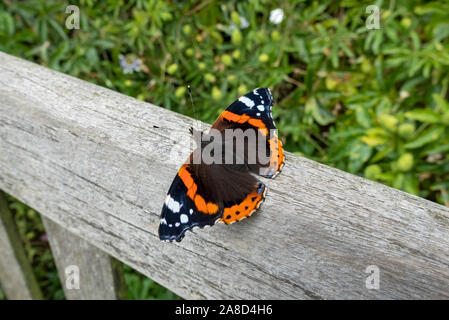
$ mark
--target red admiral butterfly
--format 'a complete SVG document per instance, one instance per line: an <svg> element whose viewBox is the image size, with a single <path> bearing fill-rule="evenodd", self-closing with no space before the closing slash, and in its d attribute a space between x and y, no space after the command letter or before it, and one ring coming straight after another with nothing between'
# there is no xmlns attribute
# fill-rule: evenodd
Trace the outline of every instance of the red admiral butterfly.
<svg viewBox="0 0 449 320"><path fill-rule="evenodd" d="M181 241L187 231L197 226L201 228L215 224L217 221L230 224L249 216L256 211L264 200L267 187L251 173L255 173L268 178L274 178L282 169L285 158L281 141L277 138L276 129L271 112L273 101L270 89L264 88L259 88L242 96L228 107L217 119L211 127L211 131L217 132L224 138L229 130L244 132L254 131L257 135L257 143L245 139L241 149L232 145L232 149L228 149L221 155L222 151L229 140L235 141L233 137L215 141L216 135L213 140L217 148L211 153L218 156L219 162L194 161L195 150L180 168L169 189L162 211L159 229L159 236L161 240L170 241ZM269 160L264 163L257 157L256 161L250 162L249 149L263 152ZM197 150L201 151L211 146L210 142L205 143L202 139ZM191 134L198 133L191 128ZM231 163L227 157L231 153ZM208 135L200 132L201 137Z"/></svg>

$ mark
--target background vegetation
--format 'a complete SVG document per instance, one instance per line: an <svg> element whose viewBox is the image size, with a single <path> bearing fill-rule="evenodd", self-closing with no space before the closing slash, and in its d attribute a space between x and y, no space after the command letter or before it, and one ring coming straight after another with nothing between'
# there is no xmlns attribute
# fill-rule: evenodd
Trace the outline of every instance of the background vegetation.
<svg viewBox="0 0 449 320"><path fill-rule="evenodd" d="M277 1L259 0L222 2L209 0L179 2L175 1L145 0L69 1L79 6L81 15L80 30L68 30L65 26L67 1L20 1L3 0L0 4L0 50L158 105L210 122L228 105L239 96L256 87L271 86L276 103L273 113L286 150L449 206L449 104L446 100L449 80L449 3L445 1L396 0L386 1ZM10 202L35 271L47 298L58 299L63 296L42 226L36 212L11 198ZM174 298L171 294L127 267L127 281L131 298ZM365 23L369 14L365 10L371 3L380 7L380 30L367 30ZM191 84L198 114L194 115L186 100L186 83ZM281 21L270 20L270 13L277 8L284 10Z"/></svg>

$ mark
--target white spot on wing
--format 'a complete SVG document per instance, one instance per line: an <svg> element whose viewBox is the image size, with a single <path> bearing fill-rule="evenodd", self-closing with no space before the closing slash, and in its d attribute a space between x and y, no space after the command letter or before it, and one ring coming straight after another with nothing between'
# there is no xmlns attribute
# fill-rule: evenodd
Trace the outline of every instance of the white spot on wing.
<svg viewBox="0 0 449 320"><path fill-rule="evenodd" d="M258 116L260 116L260 113L255 114Z"/></svg>
<svg viewBox="0 0 449 320"><path fill-rule="evenodd" d="M165 218L161 218L163 219L160 219L160 223L163 224L167 224L167 222Z"/></svg>
<svg viewBox="0 0 449 320"><path fill-rule="evenodd" d="M254 107L255 104L253 100L252 100L247 97L243 96L238 99L238 100L243 103L248 107L250 108Z"/></svg>
<svg viewBox="0 0 449 320"><path fill-rule="evenodd" d="M176 222L175 225L177 227L181 224L178 222Z"/></svg>
<svg viewBox="0 0 449 320"><path fill-rule="evenodd" d="M262 105L258 105L257 108L259 111L264 111L264 106Z"/></svg>
<svg viewBox="0 0 449 320"><path fill-rule="evenodd" d="M174 199L169 195L167 195L165 202L165 203L169 210L170 210L174 213L178 213L180 210L183 204L180 203Z"/></svg>
<svg viewBox="0 0 449 320"><path fill-rule="evenodd" d="M181 223L185 224L186 223L190 220L189 219L187 215L186 214L182 214L181 213L180 218Z"/></svg>
<svg viewBox="0 0 449 320"><path fill-rule="evenodd" d="M190 209L189 212L191 214L193 214L193 209Z"/></svg>

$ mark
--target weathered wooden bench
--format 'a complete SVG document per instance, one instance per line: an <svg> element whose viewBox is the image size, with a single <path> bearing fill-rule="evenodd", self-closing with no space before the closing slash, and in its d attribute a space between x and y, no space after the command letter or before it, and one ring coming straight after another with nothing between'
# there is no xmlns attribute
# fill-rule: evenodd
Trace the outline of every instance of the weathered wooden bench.
<svg viewBox="0 0 449 320"><path fill-rule="evenodd" d="M276 179L267 181L269 189L262 210L248 219L230 226L221 225L189 233L181 243L164 243L159 241L157 232L162 204L167 190L176 172L189 153L188 129L192 121L187 117L0 52L0 188L41 213L63 285L68 266L78 266L80 274L80 289L64 288L68 299L89 298L111 299L120 298L121 279L112 257L124 262L185 298L216 299L344 299L449 298L449 208L298 156L287 152L285 169ZM0 282L9 298L39 298L39 292L14 228L11 216L2 198L0 225ZM378 276L380 286L369 286L373 276Z"/></svg>

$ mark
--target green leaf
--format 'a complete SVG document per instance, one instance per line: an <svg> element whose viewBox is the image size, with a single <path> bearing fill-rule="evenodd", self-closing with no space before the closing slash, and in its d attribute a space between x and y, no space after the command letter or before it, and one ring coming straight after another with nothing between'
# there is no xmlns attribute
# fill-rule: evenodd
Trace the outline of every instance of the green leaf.
<svg viewBox="0 0 449 320"><path fill-rule="evenodd" d="M410 142L406 144L405 143L405 148L409 149L413 149L421 147L428 143L429 143L436 140L440 138L440 137L443 133L445 129L443 126L432 126L434 127L430 127L419 135L419 136Z"/></svg>
<svg viewBox="0 0 449 320"><path fill-rule="evenodd" d="M444 112L449 112L449 102L443 98L438 94L434 93L433 95L432 93L432 98L433 98L438 108L442 110Z"/></svg>
<svg viewBox="0 0 449 320"><path fill-rule="evenodd" d="M7 35L11 36L14 34L15 30L15 26L13 17L7 12L0 12L0 35L3 30Z"/></svg>
<svg viewBox="0 0 449 320"><path fill-rule="evenodd" d="M356 119L359 124L363 127L367 128L371 127L371 118L369 112L366 108L359 106L357 107L356 108Z"/></svg>
<svg viewBox="0 0 449 320"><path fill-rule="evenodd" d="M390 146L384 146L374 155L370 161L372 163L374 163L383 159L389 154L392 152L393 152L393 148Z"/></svg>
<svg viewBox="0 0 449 320"><path fill-rule="evenodd" d="M349 153L349 161L348 170L353 173L357 172L362 166L365 162L367 162L370 157L372 153L372 148L368 145L360 141L356 141L353 145L350 152Z"/></svg>
<svg viewBox="0 0 449 320"><path fill-rule="evenodd" d="M442 153L449 152L449 143L446 143L430 150L428 150L424 153L427 155L432 155Z"/></svg>
<svg viewBox="0 0 449 320"><path fill-rule="evenodd" d="M430 188L430 189L435 191L438 190L448 190L449 192L449 180L444 181L433 184Z"/></svg>
<svg viewBox="0 0 449 320"><path fill-rule="evenodd" d="M404 191L405 191L412 194L417 195L419 194L419 183L417 175L410 173L405 176L404 183L404 187L403 185Z"/></svg>
<svg viewBox="0 0 449 320"><path fill-rule="evenodd" d="M67 36L64 30L58 22L52 19L47 20L52 27L58 34L62 39L62 40L66 40L67 38Z"/></svg>
<svg viewBox="0 0 449 320"><path fill-rule="evenodd" d="M397 189L402 190L404 185L405 175L402 173L400 173L396 175L393 181L393 182L392 186Z"/></svg>
<svg viewBox="0 0 449 320"><path fill-rule="evenodd" d="M422 108L423 109L415 109L409 112L405 112L405 116L409 119L417 120L426 123L434 123L441 122L441 115L440 115L436 112L430 109L426 109Z"/></svg>
<svg viewBox="0 0 449 320"><path fill-rule="evenodd" d="M310 113L313 117L316 122L321 125L327 125L333 121L336 117L327 110L319 106L315 97L310 97L307 101L305 105L305 109L306 113Z"/></svg>

